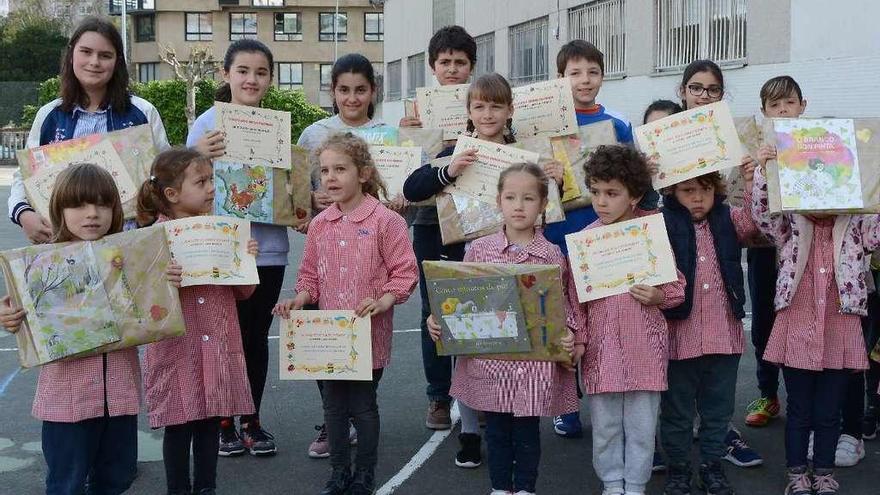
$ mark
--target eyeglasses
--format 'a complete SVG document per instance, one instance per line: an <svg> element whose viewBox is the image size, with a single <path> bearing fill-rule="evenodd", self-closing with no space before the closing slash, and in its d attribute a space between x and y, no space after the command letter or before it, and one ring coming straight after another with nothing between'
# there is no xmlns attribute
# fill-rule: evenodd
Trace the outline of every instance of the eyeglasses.
<svg viewBox="0 0 880 495"><path fill-rule="evenodd" d="M702 85L698 84L692 84L687 86L688 91L692 96L699 97L706 93L711 98L718 98L722 96L724 91L722 87L716 86L703 87Z"/></svg>

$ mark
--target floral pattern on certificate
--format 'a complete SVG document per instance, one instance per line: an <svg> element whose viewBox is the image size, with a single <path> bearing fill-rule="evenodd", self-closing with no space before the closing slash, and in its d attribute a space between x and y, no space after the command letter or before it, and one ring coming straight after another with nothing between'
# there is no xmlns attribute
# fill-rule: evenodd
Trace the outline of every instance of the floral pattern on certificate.
<svg viewBox="0 0 880 495"><path fill-rule="evenodd" d="M552 137L569 135L578 133L578 126L569 78L559 78L513 88L513 126L519 138L526 138L536 136Z"/></svg>
<svg viewBox="0 0 880 495"><path fill-rule="evenodd" d="M225 135L226 148L222 159L225 161L254 166L264 166L289 170L291 166L291 117L289 112L226 103L215 102L215 129L222 131Z"/></svg>
<svg viewBox="0 0 880 495"><path fill-rule="evenodd" d="M466 105L469 84L417 88L417 105L420 119L424 128L439 128L444 130L444 140L455 140L465 132L468 116Z"/></svg>
<svg viewBox="0 0 880 495"><path fill-rule="evenodd" d="M413 147L387 146L370 146L370 154L376 168L385 184L387 194L386 201L390 201L396 197L403 194L403 185L409 175L421 166L422 154L422 148L417 146Z"/></svg>
<svg viewBox="0 0 880 495"><path fill-rule="evenodd" d="M311 311L291 311L289 319L281 319L280 340L280 379L285 380L352 380L367 381L372 379L372 350L370 318L356 318L354 311L339 311L319 310Z"/></svg>
<svg viewBox="0 0 880 495"><path fill-rule="evenodd" d="M523 162L538 163L540 155L535 152L518 149L514 147L490 142L467 136L461 136L457 141L453 154L455 156L469 149L475 149L477 153L477 161L465 169L453 184L447 186L446 191L451 194L459 193L469 195L474 198L487 203L495 204L497 193L497 185L501 172L513 164Z"/></svg>
<svg viewBox="0 0 880 495"><path fill-rule="evenodd" d="M255 257L247 253L246 246L250 237L250 222L231 218L215 216L198 216L162 222L167 234L168 246L173 258L183 267L181 287L196 285L247 285L259 283Z"/></svg>

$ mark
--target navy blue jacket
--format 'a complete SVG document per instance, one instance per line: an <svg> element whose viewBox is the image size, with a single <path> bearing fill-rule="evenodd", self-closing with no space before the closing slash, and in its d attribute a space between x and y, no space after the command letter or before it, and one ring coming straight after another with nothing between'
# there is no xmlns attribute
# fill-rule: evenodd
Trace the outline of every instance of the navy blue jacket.
<svg viewBox="0 0 880 495"><path fill-rule="evenodd" d="M455 177L450 177L447 170L448 166L435 169L428 163L417 169L410 174L406 180L403 187L403 192L405 199L411 202L419 202L427 200L439 193L448 185L455 181ZM439 153L436 158L451 156L455 146L448 146Z"/></svg>
<svg viewBox="0 0 880 495"><path fill-rule="evenodd" d="M716 195L714 205L706 217L713 239L720 272L726 291L729 303L734 316L739 319L745 317L744 306L745 298L743 272L741 263L742 247L739 242L734 225L730 217L730 207L724 202L725 196ZM673 195L665 195L662 212L678 269L685 275L686 280L685 301L679 306L663 310L664 315L670 319L683 320L689 317L693 306L696 263L696 234L693 220L687 208L680 204Z"/></svg>

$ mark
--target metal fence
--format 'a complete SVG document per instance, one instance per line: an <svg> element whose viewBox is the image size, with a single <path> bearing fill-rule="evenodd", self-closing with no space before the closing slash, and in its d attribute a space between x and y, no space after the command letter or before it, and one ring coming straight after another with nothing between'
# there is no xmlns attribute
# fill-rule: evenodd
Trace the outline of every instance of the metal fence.
<svg viewBox="0 0 880 495"><path fill-rule="evenodd" d="M5 166L17 164L15 150L25 149L29 129L23 128L0 128L0 164Z"/></svg>
<svg viewBox="0 0 880 495"><path fill-rule="evenodd" d="M624 74L625 68L625 0L598 0L569 10L569 40L580 39L587 41L595 45L604 55L605 76L619 76Z"/></svg>
<svg viewBox="0 0 880 495"><path fill-rule="evenodd" d="M548 35L549 25L547 16L539 19L526 22L509 28L509 60L510 64L509 81L515 86L547 80L549 75L548 66Z"/></svg>
<svg viewBox="0 0 880 495"><path fill-rule="evenodd" d="M746 29L747 25L746 0L655 0L656 35L655 52L655 70L659 72L680 69L696 59L707 58L724 65L732 65L745 63L746 55Z"/></svg>

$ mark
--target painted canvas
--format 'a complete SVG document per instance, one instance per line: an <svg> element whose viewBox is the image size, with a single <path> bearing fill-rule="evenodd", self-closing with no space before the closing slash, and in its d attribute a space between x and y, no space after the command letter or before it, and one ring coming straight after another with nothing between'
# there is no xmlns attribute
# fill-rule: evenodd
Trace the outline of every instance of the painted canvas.
<svg viewBox="0 0 880 495"><path fill-rule="evenodd" d="M274 174L271 167L257 165L257 166L214 160L215 201L215 214L229 216L264 223L273 223L274 218L273 197Z"/></svg>

